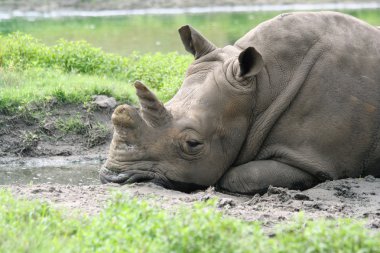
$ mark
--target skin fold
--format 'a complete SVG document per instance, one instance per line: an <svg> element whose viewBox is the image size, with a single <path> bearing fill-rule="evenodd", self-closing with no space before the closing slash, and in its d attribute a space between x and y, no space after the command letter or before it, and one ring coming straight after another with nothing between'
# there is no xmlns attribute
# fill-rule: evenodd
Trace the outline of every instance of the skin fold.
<svg viewBox="0 0 380 253"><path fill-rule="evenodd" d="M129 183L150 181L169 188L188 192L212 186L231 193L252 194L265 192L269 185L294 189L307 189L322 181L336 179L369 175L380 176L380 30L348 15L332 12L305 12L283 14L261 24L246 34L233 45L218 49L191 26L184 26L178 30L185 49L195 57L186 74L184 82L176 95L164 106L144 84L138 81L134 84L140 101L140 109L125 104L117 107L113 114L114 134L107 160L100 172L101 182Z"/></svg>

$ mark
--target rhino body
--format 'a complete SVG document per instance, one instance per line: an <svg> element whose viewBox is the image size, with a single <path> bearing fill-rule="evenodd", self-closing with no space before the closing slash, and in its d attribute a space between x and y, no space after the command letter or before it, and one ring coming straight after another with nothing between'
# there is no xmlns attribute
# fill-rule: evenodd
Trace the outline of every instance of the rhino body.
<svg viewBox="0 0 380 253"><path fill-rule="evenodd" d="M380 30L348 15L332 12L281 14L257 26L231 46L217 48L193 28L185 26L179 30L182 41L186 49L196 57L188 70L183 84L174 98L164 105L140 82L135 84L141 105L140 110L127 105L118 106L112 117L115 130L107 162L101 170L100 175L102 182L130 183L144 181L153 181L166 187L187 191L214 185L223 190L236 193L251 194L263 192L271 185L293 189L308 189L321 181L369 175L380 176Z"/></svg>

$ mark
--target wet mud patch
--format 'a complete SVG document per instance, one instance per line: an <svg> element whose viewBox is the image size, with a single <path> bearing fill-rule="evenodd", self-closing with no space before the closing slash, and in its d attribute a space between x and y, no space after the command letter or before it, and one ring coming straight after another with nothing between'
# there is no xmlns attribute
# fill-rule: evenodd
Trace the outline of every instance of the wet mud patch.
<svg viewBox="0 0 380 253"><path fill-rule="evenodd" d="M213 188L189 194L165 189L150 183L128 185L120 186L115 184L101 185L38 184L28 185L2 185L0 188L8 189L17 197L29 199L37 199L49 202L58 207L77 210L81 213L93 215L100 212L111 198L114 192L122 192L124 199L133 197L150 202L158 207L172 212L181 207L192 208L194 203L206 201L210 199L216 199L217 208L226 215L247 221L258 221L262 223L264 228L271 229L277 224L290 221L302 212L305 217L310 219L325 218L329 219L344 218L363 219L368 227L376 230L380 229L380 180L369 176L361 179L346 179L326 182L306 191L295 191L282 188L272 187L264 195L246 196L237 196L216 192Z"/></svg>
<svg viewBox="0 0 380 253"><path fill-rule="evenodd" d="M62 156L38 158L30 158L16 157L0 158L0 185L16 185L39 184L44 183L48 184L89 185L99 185L100 183L98 176L100 166L106 161L106 156L102 154L96 155L76 156L62 157Z"/></svg>
<svg viewBox="0 0 380 253"><path fill-rule="evenodd" d="M94 101L86 106L75 104L61 104L57 102L48 105L30 106L30 108L23 108L16 113L8 114L0 112L0 157L10 157L15 156L26 157L59 156L84 155L98 153L106 153L112 136L111 114L115 105L102 107L95 104L96 98L101 96L95 96Z"/></svg>

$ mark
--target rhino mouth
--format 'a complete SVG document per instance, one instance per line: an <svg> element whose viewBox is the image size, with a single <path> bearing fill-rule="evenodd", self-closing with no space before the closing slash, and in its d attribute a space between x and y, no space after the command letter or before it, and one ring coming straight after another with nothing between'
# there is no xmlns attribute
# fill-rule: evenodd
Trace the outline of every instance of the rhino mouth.
<svg viewBox="0 0 380 253"><path fill-rule="evenodd" d="M201 185L193 183L183 182L171 180L157 173L149 171L141 171L133 170L119 173L108 169L106 167L102 167L99 174L100 180L102 184L111 183L116 183L122 185L128 184L139 183L150 182L165 188L179 191L189 193L199 190L205 190L208 186Z"/></svg>
<svg viewBox="0 0 380 253"><path fill-rule="evenodd" d="M154 172L133 170L122 172L116 172L108 169L104 167L102 167L99 174L100 180L102 184L111 183L115 183L123 185L128 184L146 182L151 182L161 186L165 188L170 188L171 186L170 181L164 177Z"/></svg>

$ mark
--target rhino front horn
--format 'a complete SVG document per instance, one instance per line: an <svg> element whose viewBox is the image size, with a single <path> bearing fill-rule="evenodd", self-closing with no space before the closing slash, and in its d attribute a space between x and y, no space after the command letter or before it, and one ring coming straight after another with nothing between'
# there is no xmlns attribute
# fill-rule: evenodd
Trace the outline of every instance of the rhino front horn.
<svg viewBox="0 0 380 253"><path fill-rule="evenodd" d="M150 125L153 127L158 127L164 125L169 122L172 118L171 114L167 111L165 107L158 99L153 92L151 92L141 81L136 81L135 86L140 103L141 107L141 111L143 119Z"/></svg>
<svg viewBox="0 0 380 253"><path fill-rule="evenodd" d="M126 105L121 105L117 107L114 111L112 115L112 121L115 127L120 128L126 128L133 129L141 125L142 121L141 117L139 115L138 111L133 107L129 105L125 104Z"/></svg>

